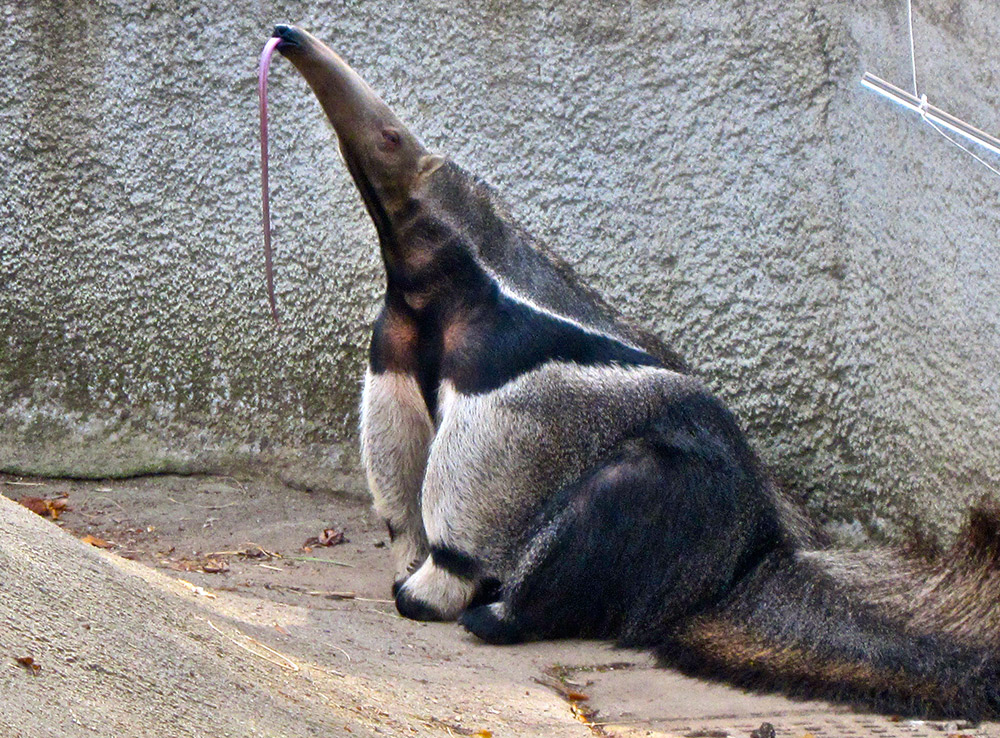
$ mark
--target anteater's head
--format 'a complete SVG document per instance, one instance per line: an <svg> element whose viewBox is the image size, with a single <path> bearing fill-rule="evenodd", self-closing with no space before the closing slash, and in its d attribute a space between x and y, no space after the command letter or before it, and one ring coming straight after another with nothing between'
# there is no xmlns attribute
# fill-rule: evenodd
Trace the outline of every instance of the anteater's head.
<svg viewBox="0 0 1000 738"><path fill-rule="evenodd" d="M280 39L276 49L294 64L313 90L334 128L344 160L361 194L383 242L397 239L399 222L418 199L428 180L444 163L444 158L428 151L369 86L344 60L311 34L294 26L279 25L274 30L274 36Z"/></svg>

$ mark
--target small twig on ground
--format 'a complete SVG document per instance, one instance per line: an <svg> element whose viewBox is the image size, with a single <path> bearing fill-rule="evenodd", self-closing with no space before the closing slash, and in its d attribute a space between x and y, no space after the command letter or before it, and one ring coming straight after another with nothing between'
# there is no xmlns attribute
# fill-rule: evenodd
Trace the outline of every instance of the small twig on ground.
<svg viewBox="0 0 1000 738"><path fill-rule="evenodd" d="M344 678L345 676L344 674L335 670L323 668L322 667L312 666L312 668L320 672L333 676Z"/></svg>
<svg viewBox="0 0 1000 738"><path fill-rule="evenodd" d="M247 489L242 482L238 479L234 477L230 476L223 476L219 478L230 480L235 483L239 488L243 495L247 495L249 494Z"/></svg>
<svg viewBox="0 0 1000 738"><path fill-rule="evenodd" d="M300 666L288 657L258 641L250 636L237 629L238 633L256 646L273 655L283 660L285 663L277 661L255 651L248 646L240 642L217 627L211 621L206 618L198 618L203 620L214 630L229 640L235 645L244 650L262 659L280 667L295 672L300 672Z"/></svg>
<svg viewBox="0 0 1000 738"><path fill-rule="evenodd" d="M189 502L181 502L172 497L167 497L168 500L180 505L208 510L216 510L226 508L240 504L242 504L238 501L224 504L203 505Z"/></svg>
<svg viewBox="0 0 1000 738"><path fill-rule="evenodd" d="M251 542L246 542L242 544L244 548L237 550L218 551L205 554L208 556L238 556L249 559L260 558L265 558L269 559L276 558L285 558L279 553L270 551L255 543Z"/></svg>
<svg viewBox="0 0 1000 738"><path fill-rule="evenodd" d="M200 586L194 584L183 579L176 579L179 583L189 588L195 596L203 596L209 599L216 599L217 595Z"/></svg>
<svg viewBox="0 0 1000 738"><path fill-rule="evenodd" d="M98 519L102 517L102 515L96 515L85 512L82 509L75 508L71 511L86 518L89 520L93 520Z"/></svg>
<svg viewBox="0 0 1000 738"><path fill-rule="evenodd" d="M366 602L382 604L394 604L396 601L389 599L381 599L361 597L352 592L340 591L316 590L308 589L291 585L271 584L264 585L266 589L278 589L296 592L302 594L312 596L319 596L333 600L352 600L360 602Z"/></svg>
<svg viewBox="0 0 1000 738"><path fill-rule="evenodd" d="M109 496L105 494L99 494L92 497L90 501L95 501L101 499L107 500L121 511L124 512L125 510L123 506L116 500Z"/></svg>
<svg viewBox="0 0 1000 738"><path fill-rule="evenodd" d="M325 563L350 568L356 568L353 564L323 558L303 556L287 556L283 558L299 561L301 561Z"/></svg>
<svg viewBox="0 0 1000 738"><path fill-rule="evenodd" d="M353 661L349 653L344 649L338 646L331 644L330 644L332 647L342 652L345 656L349 662Z"/></svg>
<svg viewBox="0 0 1000 738"><path fill-rule="evenodd" d="M388 612L380 610L373 608L364 608L365 611L373 613L384 617L388 617L392 619L404 620L405 618L397 612Z"/></svg>
<svg viewBox="0 0 1000 738"><path fill-rule="evenodd" d="M4 480L4 485L16 486L35 487L39 487L46 486L46 483L38 482L29 482L9 480Z"/></svg>

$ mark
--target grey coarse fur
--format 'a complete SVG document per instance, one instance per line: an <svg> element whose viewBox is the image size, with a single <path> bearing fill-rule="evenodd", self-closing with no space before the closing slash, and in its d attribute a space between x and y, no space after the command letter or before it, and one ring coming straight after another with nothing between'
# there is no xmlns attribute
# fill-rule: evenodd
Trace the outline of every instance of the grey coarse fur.
<svg viewBox="0 0 1000 738"><path fill-rule="evenodd" d="M906 87L910 78L903 2L644 4L585 2L547 6L419 1L413 2L227 4L3 2L0 112L0 470L95 477L151 472L262 468L305 486L363 490L357 471L357 402L366 338L383 280L375 235L312 95L287 63L276 59L272 75L272 185L281 331L268 325L260 251L254 61L274 21L298 22L331 42L423 139L499 187L518 217L628 316L662 334L736 413L779 478L824 519L892 535L914 522L936 533L955 530L969 500L998 486L1000 462L996 433L1000 355L997 179L916 119L858 86L865 70ZM989 131L1000 131L998 6L985 0L916 3L919 77L932 102Z"/></svg>

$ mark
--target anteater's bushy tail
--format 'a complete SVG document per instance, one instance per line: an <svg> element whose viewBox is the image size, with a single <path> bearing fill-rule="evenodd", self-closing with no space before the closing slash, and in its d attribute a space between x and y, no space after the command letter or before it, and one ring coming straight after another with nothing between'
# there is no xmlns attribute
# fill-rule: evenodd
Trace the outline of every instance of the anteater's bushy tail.
<svg viewBox="0 0 1000 738"><path fill-rule="evenodd" d="M953 547L942 554L933 548L909 546L905 551L874 550L854 552L818 552L810 555L827 573L855 595L878 607L884 616L900 620L916 633L948 635L966 643L1000 652L1000 502L985 497L970 509L968 518Z"/></svg>
<svg viewBox="0 0 1000 738"><path fill-rule="evenodd" d="M932 557L890 556L888 552L862 553L834 552L799 553L775 552L766 557L716 609L682 623L669 639L654 649L663 662L694 674L722 679L756 691L776 689L799 696L825 698L898 714L979 719L1000 717L1000 507L986 502L975 507L956 546L946 554Z"/></svg>

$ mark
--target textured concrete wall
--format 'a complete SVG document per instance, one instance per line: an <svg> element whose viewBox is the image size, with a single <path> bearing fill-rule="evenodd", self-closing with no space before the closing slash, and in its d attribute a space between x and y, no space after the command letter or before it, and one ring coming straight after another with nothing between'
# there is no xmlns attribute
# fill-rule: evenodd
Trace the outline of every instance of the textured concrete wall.
<svg viewBox="0 0 1000 738"><path fill-rule="evenodd" d="M436 1L201 3L162 0L72 3L17 0L0 4L9 28L0 41L0 179L0 469L84 476L235 468L255 462L306 485L357 489L356 406L368 324L376 308L381 275L374 236L317 104L290 65L277 58L272 74L272 182L279 296L286 328L272 330L265 307L258 213L255 60L273 22L299 22L335 46L430 143L505 191L516 213L634 318L659 330L736 409L775 471L827 519L892 530L914 518L935 529L953 528L968 498L997 488L1000 470L996 431L1000 339L997 178L910 116L858 86L866 69L904 86L910 80L903 1L729 0L721 3ZM1000 131L1000 11L993 0L916 0L919 74L932 101L988 130Z"/></svg>

